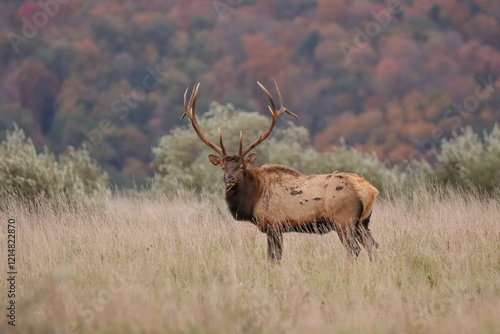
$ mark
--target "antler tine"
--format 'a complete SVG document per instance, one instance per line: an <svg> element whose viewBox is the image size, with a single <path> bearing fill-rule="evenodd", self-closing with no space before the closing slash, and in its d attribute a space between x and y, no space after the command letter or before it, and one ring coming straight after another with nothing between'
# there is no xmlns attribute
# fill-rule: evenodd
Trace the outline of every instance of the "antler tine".
<svg viewBox="0 0 500 334"><path fill-rule="evenodd" d="M190 120L193 127L195 131L201 140L208 146L221 156L225 158L226 154L222 142L222 137L219 129L220 140L221 148L220 148L212 142L206 137L203 134L197 122L195 115L195 108L196 100L200 83L199 83L194 86L190 99L188 103L186 100L187 93L189 88L186 89L184 96L184 107L185 111L181 118L181 120L187 115Z"/></svg>
<svg viewBox="0 0 500 334"><path fill-rule="evenodd" d="M188 110L188 108L186 98L189 88L190 87L187 87L184 94L184 107L185 111L181 117L181 122L187 114Z"/></svg>
<svg viewBox="0 0 500 334"><path fill-rule="evenodd" d="M240 135L239 148L239 154L241 157L242 149L242 131L240 131Z"/></svg>
<svg viewBox="0 0 500 334"><path fill-rule="evenodd" d="M270 106L268 106L268 108L273 118L274 116L275 118L275 113L274 112Z"/></svg>
<svg viewBox="0 0 500 334"><path fill-rule="evenodd" d="M266 139L271 133L274 127L279 116L286 112L291 115L298 119L298 116L288 110L284 106L283 99L277 83L274 79L275 86L278 93L280 105L280 109L276 111L276 105L270 93L261 83L257 81L258 84L264 92L268 98L270 102L271 106L268 106L272 116L271 119L271 123L269 127L265 132L260 134L258 138L252 143L244 149L241 149L241 135L240 138L240 151L239 156L243 157L247 154L254 148Z"/></svg>
<svg viewBox="0 0 500 334"><path fill-rule="evenodd" d="M268 98L270 102L272 110L274 110L275 112L276 108L275 103L269 91L258 81L257 82L260 87L264 92ZM276 82L275 80L275 83L277 86Z"/></svg>
<svg viewBox="0 0 500 334"><path fill-rule="evenodd" d="M195 106L198 93L198 88L199 90L200 83L198 83L194 86L193 91L190 100L190 110L193 115L194 115Z"/></svg>
<svg viewBox="0 0 500 334"><path fill-rule="evenodd" d="M284 105L282 96L277 83L276 80L273 80L276 90L277 91L280 105L280 110L283 109L283 105Z"/></svg>
<svg viewBox="0 0 500 334"><path fill-rule="evenodd" d="M221 131L219 126L218 130L219 134L220 147L222 151L224 157L225 156L227 155L225 151L224 144L223 146L223 141Z"/></svg>
<svg viewBox="0 0 500 334"><path fill-rule="evenodd" d="M275 85L276 90L278 94L280 105L280 111L285 112L294 117L298 120L299 119L297 115L293 113L284 107L283 99L277 83L276 80L273 80Z"/></svg>

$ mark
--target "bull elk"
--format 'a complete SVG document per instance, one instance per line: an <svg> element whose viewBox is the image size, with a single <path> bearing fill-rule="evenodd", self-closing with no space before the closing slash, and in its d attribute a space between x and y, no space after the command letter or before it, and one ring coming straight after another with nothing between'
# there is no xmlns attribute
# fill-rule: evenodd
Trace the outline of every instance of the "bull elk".
<svg viewBox="0 0 500 334"><path fill-rule="evenodd" d="M342 172L306 176L288 167L280 165L265 165L259 168L248 168L256 159L256 154L247 154L270 135L279 117L286 113L298 119L297 116L284 107L283 100L276 81L274 82L279 97L280 109L276 109L275 101L267 89L261 84L257 82L270 101L271 123L268 129L247 147L242 148L242 132L240 132L239 153L231 156L226 153L219 127L219 147L203 135L195 116L195 105L198 93L199 83L194 86L190 99L186 102L187 88L184 97L184 113L181 120L187 115L200 139L218 154L208 156L213 165L221 167L224 173L225 189L225 198L230 212L236 220L249 221L256 225L260 231L267 234L268 258L274 262L279 262L282 256L283 232L299 232L323 234L335 230L348 253L349 258L355 259L361 250L358 241L367 250L370 260L373 260L373 250L379 246L372 236L369 226L372 210L378 191L369 182L355 174Z"/></svg>

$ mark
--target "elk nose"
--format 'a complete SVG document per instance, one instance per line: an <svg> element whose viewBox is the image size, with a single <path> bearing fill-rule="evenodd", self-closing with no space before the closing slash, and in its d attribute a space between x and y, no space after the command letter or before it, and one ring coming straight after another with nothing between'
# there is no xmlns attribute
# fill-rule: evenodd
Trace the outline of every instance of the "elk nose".
<svg viewBox="0 0 500 334"><path fill-rule="evenodd" d="M225 182L228 183L236 183L236 178L234 176L230 175L230 176L225 177Z"/></svg>

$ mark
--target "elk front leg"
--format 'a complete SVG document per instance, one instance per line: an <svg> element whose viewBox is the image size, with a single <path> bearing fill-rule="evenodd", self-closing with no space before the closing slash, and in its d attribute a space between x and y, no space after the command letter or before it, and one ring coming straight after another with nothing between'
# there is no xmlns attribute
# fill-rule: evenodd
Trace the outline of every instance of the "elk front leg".
<svg viewBox="0 0 500 334"><path fill-rule="evenodd" d="M271 229L267 231L267 240L268 246L267 251L268 259L273 262L275 263L279 263L282 257L282 252L283 236L281 231L278 231Z"/></svg>

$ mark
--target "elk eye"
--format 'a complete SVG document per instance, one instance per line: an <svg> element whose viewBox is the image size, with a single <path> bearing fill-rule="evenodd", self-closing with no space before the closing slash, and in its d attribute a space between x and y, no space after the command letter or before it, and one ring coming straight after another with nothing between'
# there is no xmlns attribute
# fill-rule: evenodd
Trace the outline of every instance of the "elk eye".
<svg viewBox="0 0 500 334"><path fill-rule="evenodd" d="M242 164L240 167L240 170L243 170L245 168Z"/></svg>

